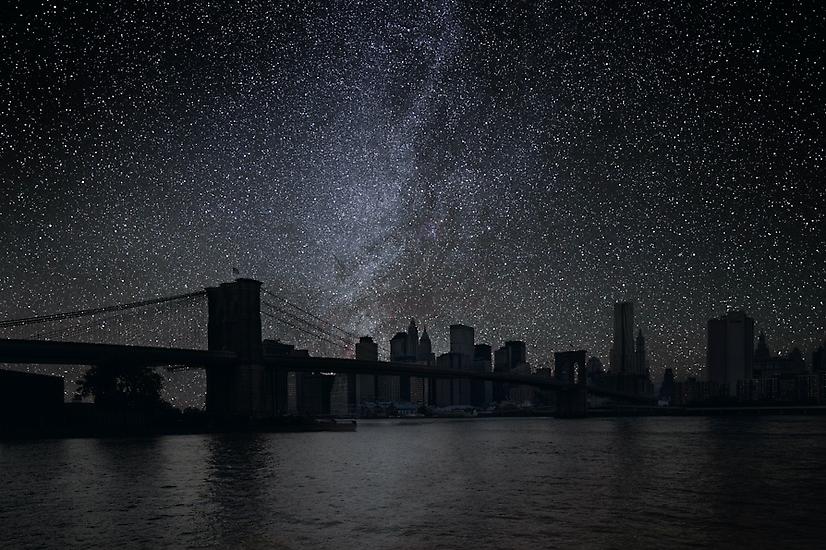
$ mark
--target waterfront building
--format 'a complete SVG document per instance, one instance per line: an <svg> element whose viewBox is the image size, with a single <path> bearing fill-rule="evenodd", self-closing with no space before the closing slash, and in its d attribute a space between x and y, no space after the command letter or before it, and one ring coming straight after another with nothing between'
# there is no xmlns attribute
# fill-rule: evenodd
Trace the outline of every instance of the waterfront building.
<svg viewBox="0 0 826 550"><path fill-rule="evenodd" d="M636 367L636 358L633 339L634 319L634 306L632 302L618 302L614 306L613 341L610 360L611 371L615 374L638 374Z"/></svg>
<svg viewBox="0 0 826 550"><path fill-rule="evenodd" d="M709 320L707 327L707 379L721 388L724 393L732 397L737 395L738 383L753 379L754 327L754 320L741 311L732 311L719 318Z"/></svg>
<svg viewBox="0 0 826 550"><path fill-rule="evenodd" d="M471 404L476 407L483 407L489 405L493 399L492 390L492 382L488 381L473 380L471 383ZM473 370L482 373L489 373L493 371L492 356L492 349L490 345L486 344L475 344L474 349Z"/></svg>
<svg viewBox="0 0 826 550"><path fill-rule="evenodd" d="M449 367L468 371L473 370L474 354L474 328L463 324L455 324L450 326L450 353L458 355L458 364L456 359L451 359L451 364L456 366ZM454 379L452 385L452 405L470 406L471 402L471 381L468 379Z"/></svg>
<svg viewBox="0 0 826 550"><path fill-rule="evenodd" d="M417 362L423 365L432 367L436 365L435 355L432 351L431 341L425 325L418 343L417 352ZM435 380L431 378L420 378L421 394L421 401L415 401L424 404L431 404L434 393ZM419 394L416 394L417 399ZM410 391L413 393L413 389Z"/></svg>
<svg viewBox="0 0 826 550"><path fill-rule="evenodd" d="M646 351L645 339L640 328L638 330L638 334L636 339L635 356L635 365L634 374L642 376L649 377L649 369Z"/></svg>
<svg viewBox="0 0 826 550"><path fill-rule="evenodd" d="M376 376L365 374L356 374L356 390L355 403L370 402L376 400ZM355 347L355 358L359 360L372 361L378 361L378 345L370 336L362 336Z"/></svg>
<svg viewBox="0 0 826 550"><path fill-rule="evenodd" d="M410 400L410 377L406 375L402 376L379 376L377 383L379 389L377 395L378 401L397 401L401 400L406 402ZM409 342L407 333L399 331L390 339L390 361L395 362L407 362L410 358L407 350Z"/></svg>
<svg viewBox="0 0 826 550"><path fill-rule="evenodd" d="M474 355L474 328L463 324L455 324L450 326L450 352L459 354L463 357L463 361L467 369L470 369Z"/></svg>
<svg viewBox="0 0 826 550"><path fill-rule="evenodd" d="M663 374L663 378L658 395L660 402L667 404L671 404L674 390L674 373L672 368L666 368Z"/></svg>
<svg viewBox="0 0 826 550"><path fill-rule="evenodd" d="M459 388L453 389L459 385L456 385L457 379L444 379L440 378L435 380L434 388L433 403L436 407L447 407L461 404L458 399L460 393ZM440 369L460 369L463 361L461 354L452 352L439 355L437 359L437 367Z"/></svg>
<svg viewBox="0 0 826 550"><path fill-rule="evenodd" d="M605 369L600 359L595 356L591 356L586 363L586 368L587 384L597 387L604 384Z"/></svg>

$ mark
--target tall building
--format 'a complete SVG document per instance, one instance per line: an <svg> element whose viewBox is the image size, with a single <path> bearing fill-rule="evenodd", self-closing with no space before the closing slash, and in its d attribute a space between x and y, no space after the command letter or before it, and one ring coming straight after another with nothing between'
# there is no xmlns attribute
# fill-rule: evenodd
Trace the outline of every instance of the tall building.
<svg viewBox="0 0 826 550"><path fill-rule="evenodd" d="M593 356L588 359L586 366L587 378L587 383L591 385L598 386L603 383L603 377L605 373L604 367L600 359L595 356Z"/></svg>
<svg viewBox="0 0 826 550"><path fill-rule="evenodd" d="M611 350L610 364L613 374L636 374L636 362L633 333L634 323L634 307L632 302L619 302L614 304L614 319L613 342Z"/></svg>
<svg viewBox="0 0 826 550"><path fill-rule="evenodd" d="M507 373L527 363L526 344L522 341L506 341L503 346L497 349L494 354L494 372ZM507 401L509 399L510 385L503 383L497 382L493 384L493 400L497 402Z"/></svg>
<svg viewBox="0 0 826 550"><path fill-rule="evenodd" d="M495 352L495 372L507 372L515 368L521 364L527 362L526 345L524 341L506 341L502 347Z"/></svg>
<svg viewBox="0 0 826 550"><path fill-rule="evenodd" d="M492 400L492 385L491 381L471 380L471 404L476 407L482 407L488 405ZM492 349L490 345L486 344L475 344L474 349L473 371L488 373L492 372Z"/></svg>
<svg viewBox="0 0 826 550"><path fill-rule="evenodd" d="M753 377L754 321L743 312L730 312L720 318L708 320L707 329L707 360L706 365L708 381L719 387L729 396L736 396L739 382L750 381Z"/></svg>
<svg viewBox="0 0 826 550"><path fill-rule="evenodd" d="M359 374L356 377L356 394L355 398L356 404L366 401L374 401L376 398L376 379L375 375ZM359 360L374 361L378 361L378 346L371 337L363 336L355 346L355 358Z"/></svg>
<svg viewBox="0 0 826 550"><path fill-rule="evenodd" d="M451 359L451 368L457 368L461 370L472 370L474 357L474 338L475 340L474 328L463 324L455 324L450 326L450 355L454 355L458 356L458 364L455 359ZM452 405L471 405L471 381L468 379L454 379L452 382Z"/></svg>
<svg viewBox="0 0 826 550"><path fill-rule="evenodd" d="M382 401L409 401L410 393L410 376L379 376L377 384L378 390L378 395L377 400ZM408 335L404 332L398 332L390 339L390 361L395 362L405 362L409 360L407 348L408 346Z"/></svg>
<svg viewBox="0 0 826 550"><path fill-rule="evenodd" d="M769 350L764 332L761 330L758 336L758 341L754 356L754 368L757 369L759 365L765 364L770 360L771 354L770 350Z"/></svg>
<svg viewBox="0 0 826 550"><path fill-rule="evenodd" d="M419 358L419 348L420 344L418 330L415 319L411 318L406 332L397 332L390 341L391 353L391 361L398 362L421 362ZM425 401L426 392L424 379L405 375L396 377L398 384L398 392L393 389L393 394L398 393L397 399L403 402L420 403ZM421 344L424 349L422 353L426 364L431 360L430 341L425 329Z"/></svg>
<svg viewBox="0 0 826 550"><path fill-rule="evenodd" d="M635 360L635 374L643 376L649 376L649 370L646 351L645 339L641 330L638 330L638 334L636 339Z"/></svg>
<svg viewBox="0 0 826 550"><path fill-rule="evenodd" d="M474 355L474 328L472 327L460 324L455 324L450 326L450 352L459 354L465 358L467 367L462 367L470 369Z"/></svg>
<svg viewBox="0 0 826 550"><path fill-rule="evenodd" d="M410 361L416 361L418 354L418 345L419 339L417 326L414 318L411 317L407 332L407 343L406 347L407 355Z"/></svg>
<svg viewBox="0 0 826 550"><path fill-rule="evenodd" d="M436 363L435 355L432 351L431 341L425 325L419 341L417 349L417 362L423 365L435 367ZM435 380L431 378L422 378L421 383L422 394L421 397L421 403L426 404L433 404L433 397L435 394Z"/></svg>
<svg viewBox="0 0 826 550"><path fill-rule="evenodd" d="M659 392L659 399L671 405L674 391L674 373L672 368L665 368L663 376L663 380Z"/></svg>
<svg viewBox="0 0 826 550"><path fill-rule="evenodd" d="M425 326L423 332L419 341L417 349L417 362L431 366L435 365L435 358L432 349L431 341Z"/></svg>
<svg viewBox="0 0 826 550"><path fill-rule="evenodd" d="M447 407L455 405L469 405L469 386L467 389L467 402L462 402L465 397L464 392L464 387L459 379L440 379L435 380L434 404L438 407ZM448 352L440 355L437 359L437 365L439 369L451 369L460 370L464 361L463 357L460 353Z"/></svg>
<svg viewBox="0 0 826 550"><path fill-rule="evenodd" d="M405 332L398 332L390 339L390 361L397 362L405 361L407 358L407 351L408 337Z"/></svg>

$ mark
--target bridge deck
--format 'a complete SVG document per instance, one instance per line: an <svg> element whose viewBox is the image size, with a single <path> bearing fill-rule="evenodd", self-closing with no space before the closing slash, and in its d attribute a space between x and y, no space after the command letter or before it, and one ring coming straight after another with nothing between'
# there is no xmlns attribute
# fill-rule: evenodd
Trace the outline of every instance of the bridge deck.
<svg viewBox="0 0 826 550"><path fill-rule="evenodd" d="M71 365L98 365L130 363L151 366L174 366L194 368L216 367L221 368L232 368L240 362L234 352L70 342L6 339L0 339L0 363ZM563 383L551 377L435 368L413 363L357 360L353 359L308 357L264 356L260 361L265 366L293 371L381 375L405 375L429 378L457 378L525 385L551 390L572 390L572 385ZM641 403L652 403L652 398L624 393L598 387L585 386L588 392L595 395Z"/></svg>

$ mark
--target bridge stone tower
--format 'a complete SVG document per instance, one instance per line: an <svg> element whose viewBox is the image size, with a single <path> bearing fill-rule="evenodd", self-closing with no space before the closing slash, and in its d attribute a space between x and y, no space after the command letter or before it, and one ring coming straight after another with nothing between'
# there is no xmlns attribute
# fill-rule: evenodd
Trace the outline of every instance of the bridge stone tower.
<svg viewBox="0 0 826 550"><path fill-rule="evenodd" d="M260 282L252 279L239 278L234 281L206 289L208 300L208 350L231 351L237 354L239 361L237 365L229 368L211 367L207 369L207 384L206 407L208 413L220 418L265 418L273 415L273 395L269 390L272 384L271 374L262 364L262 339L260 305Z"/></svg>

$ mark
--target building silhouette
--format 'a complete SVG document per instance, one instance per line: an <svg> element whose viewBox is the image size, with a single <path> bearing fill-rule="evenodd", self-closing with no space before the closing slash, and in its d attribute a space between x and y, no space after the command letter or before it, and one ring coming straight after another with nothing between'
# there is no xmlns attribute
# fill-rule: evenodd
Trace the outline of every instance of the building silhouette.
<svg viewBox="0 0 826 550"><path fill-rule="evenodd" d="M456 354L458 359L450 358L451 368L455 368L454 365L463 370L472 370L474 362L474 341L475 339L474 328L463 324L455 324L450 326L450 354ZM468 379L454 379L452 382L452 405L471 405L471 381Z"/></svg>
<svg viewBox="0 0 826 550"><path fill-rule="evenodd" d="M493 399L492 388L492 383L488 381L473 380L471 383L471 404L475 407L484 407L491 403ZM474 349L473 370L479 372L493 372L492 353L492 347L487 344L475 344Z"/></svg>
<svg viewBox="0 0 826 550"><path fill-rule="evenodd" d="M634 374L641 375L649 378L649 369L646 351L645 339L640 328L636 339L635 356L635 365Z"/></svg>
<svg viewBox="0 0 826 550"><path fill-rule="evenodd" d="M758 342L754 351L752 377L739 385L738 398L743 401L806 402L819 400L823 387L816 371L809 373L802 354L797 347L787 354L772 354L765 335L762 330L758 336Z"/></svg>
<svg viewBox="0 0 826 550"><path fill-rule="evenodd" d="M754 320L741 311L732 311L718 318L709 320L707 327L707 361L706 365L708 381L717 387L723 395L733 397L737 395L739 385L753 378L754 330Z"/></svg>
<svg viewBox="0 0 826 550"><path fill-rule="evenodd" d="M376 393L377 377L373 375L363 374L356 374L356 389L355 404L357 405L366 401L368 402L376 400ZM363 336L355 346L355 358L359 360L374 361L378 361L378 346L370 336Z"/></svg>
<svg viewBox="0 0 826 550"><path fill-rule="evenodd" d="M382 401L409 401L409 376L380 376L378 384L378 393L377 400ZM390 341L390 361L397 362L407 362L410 358L407 350L409 342L407 333L400 331L393 336Z"/></svg>
<svg viewBox="0 0 826 550"><path fill-rule="evenodd" d="M672 368L665 368L663 375L663 380L661 384L658 396L660 401L668 404L672 403L673 394L674 392L674 373Z"/></svg>
<svg viewBox="0 0 826 550"><path fill-rule="evenodd" d="M503 346L497 349L494 353L494 372L501 373L508 373L520 366L527 363L526 347L525 342L521 341L512 340L505 342ZM510 384L497 382L493 384L493 400L497 402L509 401Z"/></svg>
<svg viewBox="0 0 826 550"><path fill-rule="evenodd" d="M430 339L425 329L420 340L415 318L411 318L406 332L397 332L390 341L391 353L390 359L394 362L420 363L426 365L433 364ZM389 400L420 404L424 404L427 399L428 389L425 379L406 375L396 376L398 383L398 391L392 386L387 396L380 394L380 400ZM383 399L391 396L398 396L393 399ZM419 347L423 348L420 354Z"/></svg>
<svg viewBox="0 0 826 550"><path fill-rule="evenodd" d="M613 374L638 374L633 335L634 325L634 306L632 302L619 302L614 305L613 345L611 349L610 364Z"/></svg>
<svg viewBox="0 0 826 550"><path fill-rule="evenodd" d="M417 362L431 366L435 365L435 357L432 351L432 347L430 338L428 334L426 326L425 326L419 341L417 349Z"/></svg>
<svg viewBox="0 0 826 550"><path fill-rule="evenodd" d="M427 366L435 367L436 363L435 355L432 351L431 341L425 325L418 343L417 352L417 363ZM421 388L422 392L421 401L422 405L432 404L434 392L435 380L431 378L421 379Z"/></svg>
<svg viewBox="0 0 826 550"><path fill-rule="evenodd" d="M605 369L601 360L595 356L591 356L588 360L586 366L587 384L595 386L600 386L604 384Z"/></svg>
<svg viewBox="0 0 826 550"><path fill-rule="evenodd" d="M619 302L614 304L614 322L613 341L610 353L610 372L599 377L598 385L612 388L622 392L637 395L648 395L653 397L654 389L650 376L645 339L640 328L635 341L634 336L634 304L630 302Z"/></svg>

